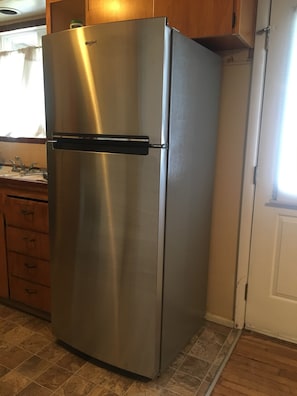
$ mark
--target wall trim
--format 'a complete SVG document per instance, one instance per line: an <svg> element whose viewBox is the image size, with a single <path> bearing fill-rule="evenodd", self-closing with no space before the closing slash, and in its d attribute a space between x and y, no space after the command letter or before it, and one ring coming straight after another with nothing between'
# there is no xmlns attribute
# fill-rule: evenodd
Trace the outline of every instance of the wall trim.
<svg viewBox="0 0 297 396"><path fill-rule="evenodd" d="M222 325L227 327L234 328L235 326L234 321L230 320L220 316L215 315L210 313L206 313L205 318L206 320Z"/></svg>
<svg viewBox="0 0 297 396"><path fill-rule="evenodd" d="M251 85L250 102L248 115L246 144L242 192L240 221L239 240L237 267L236 294L234 319L236 328L242 329L245 325L246 300L245 297L246 284L248 283L248 278L253 219L254 199L255 190L254 181L254 168L257 163L258 148L261 123L266 64L267 53L265 47L265 43L266 39L265 34L256 34ZM256 33L269 25L271 2L273 0L258 0L258 6L256 28Z"/></svg>

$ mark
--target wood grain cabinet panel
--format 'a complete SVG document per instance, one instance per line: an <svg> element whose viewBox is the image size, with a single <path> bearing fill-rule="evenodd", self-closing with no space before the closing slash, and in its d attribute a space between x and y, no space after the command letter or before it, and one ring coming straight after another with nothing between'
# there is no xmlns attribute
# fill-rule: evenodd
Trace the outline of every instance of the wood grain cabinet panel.
<svg viewBox="0 0 297 396"><path fill-rule="evenodd" d="M125 20L149 18L154 16L153 12L154 0L87 0L87 24L93 24Z"/></svg>
<svg viewBox="0 0 297 396"><path fill-rule="evenodd" d="M199 0L155 0L155 5L154 9L155 16L166 16L170 26L174 27L187 36L193 38L215 36L219 36L228 34L232 34L232 26L233 0L209 0L205 1Z"/></svg>
<svg viewBox="0 0 297 396"><path fill-rule="evenodd" d="M1 211L1 206L0 209L0 297L7 298L9 297L8 280L7 264L6 257L6 253L5 232L5 226L3 213ZM0 194L0 200L1 198L1 192Z"/></svg>
<svg viewBox="0 0 297 396"><path fill-rule="evenodd" d="M241 41L245 42L248 46L252 47L254 46L255 32L257 11L258 0L234 0L234 11L236 18L235 23L233 29L233 34L237 36Z"/></svg>
<svg viewBox="0 0 297 396"><path fill-rule="evenodd" d="M8 263L10 270L10 274L17 277L46 286L50 287L50 265L48 260L44 260L37 258L27 256L14 252L8 252Z"/></svg>
<svg viewBox="0 0 297 396"><path fill-rule="evenodd" d="M6 280L8 286L9 292L5 297L18 306L31 311L34 310L42 311L42 317L46 314L50 313L50 265L49 261L50 251L48 229L49 224L48 217L48 202L37 194L35 195L26 188L23 192L22 190L9 189L3 193L4 197L3 214L4 212L3 231L5 233L4 242L6 239L6 266L8 274Z"/></svg>
<svg viewBox="0 0 297 396"><path fill-rule="evenodd" d="M46 16L47 32L52 33L68 29L70 28L70 24L72 20L81 20L85 25L86 23L85 8L86 10L85 0L46 0Z"/></svg>
<svg viewBox="0 0 297 396"><path fill-rule="evenodd" d="M49 239L48 234L41 233L10 226L7 226L6 230L7 244L7 250L17 252L28 256L33 257L49 260Z"/></svg>
<svg viewBox="0 0 297 396"><path fill-rule="evenodd" d="M29 229L47 233L49 225L48 224L48 204L45 202L43 202L8 196L5 201L6 223L9 225L16 226L20 228Z"/></svg>
<svg viewBox="0 0 297 396"><path fill-rule="evenodd" d="M154 7L154 16L167 16L169 25L174 27L187 36L195 39L199 42L214 50L219 50L249 47L253 47L254 43L255 28L257 4L257 0L155 0Z"/></svg>
<svg viewBox="0 0 297 396"><path fill-rule="evenodd" d="M218 50L248 47L253 47L254 41L257 0L47 0L47 23L48 33L68 29L71 19L81 19L87 25L124 20L138 19L154 17L167 17L169 25L177 29L186 36L193 38L212 49Z"/></svg>
<svg viewBox="0 0 297 396"><path fill-rule="evenodd" d="M50 288L12 276L9 277L10 289L10 295L11 299L42 311L50 312Z"/></svg>

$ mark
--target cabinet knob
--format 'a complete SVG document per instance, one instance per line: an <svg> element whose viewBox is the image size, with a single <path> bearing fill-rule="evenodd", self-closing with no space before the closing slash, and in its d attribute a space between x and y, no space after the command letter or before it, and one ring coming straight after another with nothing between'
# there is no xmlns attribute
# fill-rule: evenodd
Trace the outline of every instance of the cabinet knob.
<svg viewBox="0 0 297 396"><path fill-rule="evenodd" d="M24 263L24 266L28 269L38 268L37 267L37 265L28 263Z"/></svg>
<svg viewBox="0 0 297 396"><path fill-rule="evenodd" d="M25 236L24 235L23 240L26 244L27 248L35 248L36 246L36 239Z"/></svg>
<svg viewBox="0 0 297 396"><path fill-rule="evenodd" d="M21 210L21 214L25 216L32 215L32 216L34 215L34 211L28 209L22 208Z"/></svg>

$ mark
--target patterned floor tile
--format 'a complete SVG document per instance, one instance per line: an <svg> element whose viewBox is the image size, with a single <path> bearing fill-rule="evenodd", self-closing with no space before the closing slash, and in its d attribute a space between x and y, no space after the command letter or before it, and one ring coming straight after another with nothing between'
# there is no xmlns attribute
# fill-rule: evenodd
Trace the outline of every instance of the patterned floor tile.
<svg viewBox="0 0 297 396"><path fill-rule="evenodd" d="M104 368L91 359L86 359L69 349L56 342L49 322L0 304L0 396L124 396L204 396L207 392L229 353L237 341L239 331L210 322L206 322L192 338L188 344L162 374L154 380L146 380L119 374L115 371Z"/></svg>
<svg viewBox="0 0 297 396"><path fill-rule="evenodd" d="M82 396L89 395L91 391L95 388L95 384L88 381L81 377L74 375L73 375L55 392L55 396Z"/></svg>
<svg viewBox="0 0 297 396"><path fill-rule="evenodd" d="M3 396L9 396L16 395L21 391L31 382L29 378L25 377L21 374L17 372L13 371L10 371L4 376L0 378L0 395Z"/></svg>
<svg viewBox="0 0 297 396"><path fill-rule="evenodd" d="M203 380L207 373L210 367L210 363L207 362L198 358L191 356L187 356L184 361L180 368L180 372L181 371L188 374L201 380Z"/></svg>
<svg viewBox="0 0 297 396"><path fill-rule="evenodd" d="M187 396L195 396L195 395L201 384L201 382L199 379L189 375L182 372L177 371L174 375L170 380L166 387L166 389L167 389L180 395Z"/></svg>
<svg viewBox="0 0 297 396"><path fill-rule="evenodd" d="M20 343L19 346L28 351L34 354L38 353L39 352L51 343L50 342L43 334L33 332L32 334L31 334Z"/></svg>
<svg viewBox="0 0 297 396"><path fill-rule="evenodd" d="M56 390L70 378L71 374L71 373L60 367L56 365L53 365L44 372L40 376L35 379L35 382L42 386L51 390Z"/></svg>
<svg viewBox="0 0 297 396"><path fill-rule="evenodd" d="M33 355L22 349L17 346L13 346L1 340L0 345L0 365L1 365L8 368L9 369L13 369ZM2 396L1 393L0 394Z"/></svg>
<svg viewBox="0 0 297 396"><path fill-rule="evenodd" d="M32 356L32 357L28 359L18 366L15 370L25 376L33 380L39 376L49 368L52 364L49 362L37 356Z"/></svg>
<svg viewBox="0 0 297 396"><path fill-rule="evenodd" d="M52 391L37 384L33 382L32 382L19 393L18 394L17 396L49 396L53 394Z"/></svg>

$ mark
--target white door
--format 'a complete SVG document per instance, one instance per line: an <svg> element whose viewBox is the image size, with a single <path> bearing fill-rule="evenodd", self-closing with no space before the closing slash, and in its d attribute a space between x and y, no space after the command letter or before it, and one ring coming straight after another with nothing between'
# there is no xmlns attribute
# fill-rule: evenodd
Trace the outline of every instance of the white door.
<svg viewBox="0 0 297 396"><path fill-rule="evenodd" d="M297 0L272 0L271 17L270 23L271 27L267 63L258 163L256 175L256 190L250 260L246 314L246 328L251 329L280 338L297 342L297 186L297 144L296 140L297 136Z"/></svg>

